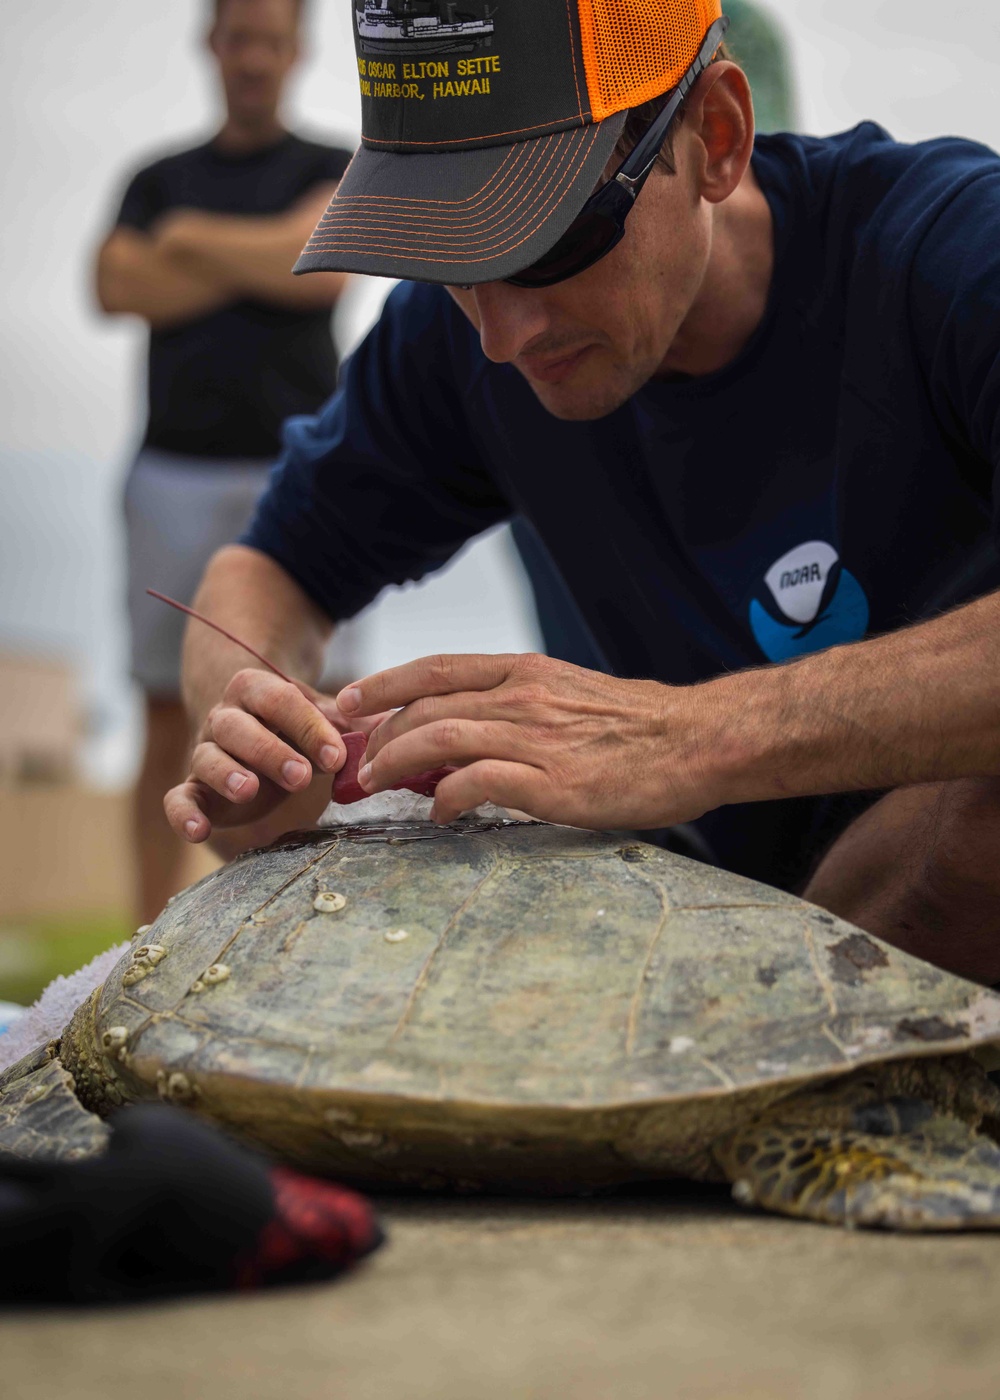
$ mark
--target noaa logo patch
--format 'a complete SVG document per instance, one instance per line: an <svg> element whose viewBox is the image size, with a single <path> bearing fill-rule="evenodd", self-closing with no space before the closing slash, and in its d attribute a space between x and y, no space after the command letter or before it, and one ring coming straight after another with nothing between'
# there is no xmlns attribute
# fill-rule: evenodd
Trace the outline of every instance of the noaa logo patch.
<svg viewBox="0 0 1000 1400"><path fill-rule="evenodd" d="M865 634L869 617L868 602L860 584L841 564L836 550L825 541L810 541L793 548L772 564L764 576L761 595L750 602L749 621L756 641L769 660L778 662L840 644L860 640Z"/></svg>

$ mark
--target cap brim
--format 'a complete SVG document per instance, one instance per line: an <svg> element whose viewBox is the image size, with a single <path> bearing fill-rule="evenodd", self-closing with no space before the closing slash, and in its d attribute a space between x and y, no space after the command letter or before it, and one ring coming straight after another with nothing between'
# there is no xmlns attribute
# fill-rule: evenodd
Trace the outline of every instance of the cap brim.
<svg viewBox="0 0 1000 1400"><path fill-rule="evenodd" d="M624 127L626 115L623 111L597 123L503 146L434 154L392 153L361 147L354 156L330 204L296 264L294 272L341 271L450 284L497 281L521 271L549 250L571 224L600 178Z"/></svg>

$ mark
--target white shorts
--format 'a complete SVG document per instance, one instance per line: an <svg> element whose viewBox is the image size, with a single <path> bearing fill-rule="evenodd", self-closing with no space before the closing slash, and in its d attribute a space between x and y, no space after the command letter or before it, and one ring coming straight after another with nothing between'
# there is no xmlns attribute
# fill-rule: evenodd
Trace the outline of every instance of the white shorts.
<svg viewBox="0 0 1000 1400"><path fill-rule="evenodd" d="M236 541L247 525L274 464L269 460L200 459L143 447L127 478L124 497L128 560L128 608L131 627L131 674L151 698L177 701L180 696L180 652L187 619L182 613L145 594L149 586L190 605L210 558L222 546ZM334 657L329 657L322 685L325 690L355 678L352 668L351 624L338 628Z"/></svg>

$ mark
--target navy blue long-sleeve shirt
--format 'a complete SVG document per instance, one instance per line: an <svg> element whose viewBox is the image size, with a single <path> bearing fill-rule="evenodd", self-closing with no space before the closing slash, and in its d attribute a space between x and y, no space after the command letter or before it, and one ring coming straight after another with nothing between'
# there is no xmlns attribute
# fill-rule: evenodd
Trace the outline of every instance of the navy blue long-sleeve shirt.
<svg viewBox="0 0 1000 1400"><path fill-rule="evenodd" d="M244 542L273 556L335 620L353 615L386 585L419 577L447 561L467 539L517 511L531 520L567 583L611 671L680 685L890 631L1000 586L994 478L1000 459L1000 157L982 146L952 138L907 147L867 122L849 133L824 139L784 135L758 138L752 165L774 216L775 270L764 319L738 358L714 375L651 381L617 411L595 422L561 422L547 413L517 370L486 360L474 329L440 287L404 283L390 296L379 322L345 368L340 389L318 416L289 421L283 458ZM797 885L852 806L839 799L797 799L720 809L697 824L727 867L789 887Z"/></svg>

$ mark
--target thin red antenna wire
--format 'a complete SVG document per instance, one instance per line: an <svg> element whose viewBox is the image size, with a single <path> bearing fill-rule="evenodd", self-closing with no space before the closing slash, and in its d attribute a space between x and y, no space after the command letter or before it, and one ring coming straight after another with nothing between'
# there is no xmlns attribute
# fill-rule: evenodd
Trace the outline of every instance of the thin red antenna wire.
<svg viewBox="0 0 1000 1400"><path fill-rule="evenodd" d="M217 623L190 607L151 588L146 588L147 594L162 601L208 626L224 636L233 643L245 650L282 679L290 684L297 685L297 683L277 666L247 643L234 635Z"/></svg>

